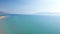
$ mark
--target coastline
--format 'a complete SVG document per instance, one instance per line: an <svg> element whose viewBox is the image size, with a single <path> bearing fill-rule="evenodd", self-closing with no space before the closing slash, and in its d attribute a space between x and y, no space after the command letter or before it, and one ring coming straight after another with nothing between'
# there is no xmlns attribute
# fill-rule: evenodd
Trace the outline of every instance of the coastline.
<svg viewBox="0 0 60 34"><path fill-rule="evenodd" d="M0 16L0 34L4 34L3 23L3 19L7 16Z"/></svg>
<svg viewBox="0 0 60 34"><path fill-rule="evenodd" d="M3 24L1 20L0 22L0 34L4 34L3 28Z"/></svg>

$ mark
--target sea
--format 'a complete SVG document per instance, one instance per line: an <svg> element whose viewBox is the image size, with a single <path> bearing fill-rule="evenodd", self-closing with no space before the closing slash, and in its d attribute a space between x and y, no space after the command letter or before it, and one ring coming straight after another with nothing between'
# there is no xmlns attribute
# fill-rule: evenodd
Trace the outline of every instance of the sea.
<svg viewBox="0 0 60 34"><path fill-rule="evenodd" d="M12 14L10 15L9 16L9 17L4 19L3 21L3 25L4 33L7 34L60 34L60 16L56 16L46 15L17 15L13 14L15 15Z"/></svg>

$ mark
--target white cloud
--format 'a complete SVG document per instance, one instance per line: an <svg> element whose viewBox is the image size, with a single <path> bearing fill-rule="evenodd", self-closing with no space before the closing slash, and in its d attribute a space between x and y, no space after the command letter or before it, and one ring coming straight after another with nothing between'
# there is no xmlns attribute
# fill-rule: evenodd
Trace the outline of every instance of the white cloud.
<svg viewBox="0 0 60 34"><path fill-rule="evenodd" d="M53 1L54 2L49 5L47 11L48 9L48 12L56 13L54 12L60 13L60 0L53 0ZM51 0L51 1L52 1L52 0Z"/></svg>

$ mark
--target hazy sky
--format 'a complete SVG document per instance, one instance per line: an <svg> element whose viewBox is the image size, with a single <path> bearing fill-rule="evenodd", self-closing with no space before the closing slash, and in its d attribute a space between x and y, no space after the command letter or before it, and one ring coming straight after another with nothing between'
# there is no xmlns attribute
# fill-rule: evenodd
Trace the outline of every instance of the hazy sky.
<svg viewBox="0 0 60 34"><path fill-rule="evenodd" d="M55 12L60 13L60 0L0 0L0 11L4 11L10 13L11 13L15 14L13 13L18 14L35 14L41 12L50 12L54 13Z"/></svg>

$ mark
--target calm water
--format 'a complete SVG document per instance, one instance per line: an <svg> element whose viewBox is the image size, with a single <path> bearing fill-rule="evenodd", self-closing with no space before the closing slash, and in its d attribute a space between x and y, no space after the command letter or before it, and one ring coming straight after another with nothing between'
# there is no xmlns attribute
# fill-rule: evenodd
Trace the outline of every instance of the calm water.
<svg viewBox="0 0 60 34"><path fill-rule="evenodd" d="M60 34L60 16L49 16L37 15L13 15L15 16L10 16L10 17L4 20L4 29L6 34Z"/></svg>

